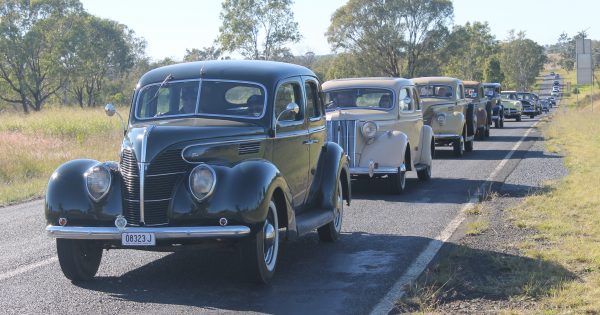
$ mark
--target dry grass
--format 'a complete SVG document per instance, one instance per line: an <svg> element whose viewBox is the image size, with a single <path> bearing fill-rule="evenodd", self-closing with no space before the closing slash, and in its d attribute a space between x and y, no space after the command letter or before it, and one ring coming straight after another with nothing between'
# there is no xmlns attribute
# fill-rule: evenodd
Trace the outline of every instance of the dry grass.
<svg viewBox="0 0 600 315"><path fill-rule="evenodd" d="M114 160L118 158L118 152L122 134L118 121L105 116L102 109L88 110L62 108L49 110L27 115L16 113L4 113L0 115L0 206L24 200L43 196L48 178L53 171L61 164L69 160L77 158L91 158L99 160Z"/></svg>
<svg viewBox="0 0 600 315"><path fill-rule="evenodd" d="M479 250L460 245L447 244L436 263L410 287L406 297L397 303L397 312L452 313L455 307L464 301L472 303L476 313L487 312L513 314L529 313L550 314L600 314L600 123L600 92L594 97L599 104L593 113L588 99L581 102L579 107L573 106L575 94L564 100L559 111L543 129L546 140L547 150L566 154L565 162L570 174L561 180L547 184L547 189L526 198L524 202L509 212L514 228L523 229L524 239L514 244L504 244L505 240L498 239L496 245L512 252L518 249L519 255L504 254L494 251ZM482 211L471 210L470 215L478 215ZM476 230L478 222L469 228Z"/></svg>

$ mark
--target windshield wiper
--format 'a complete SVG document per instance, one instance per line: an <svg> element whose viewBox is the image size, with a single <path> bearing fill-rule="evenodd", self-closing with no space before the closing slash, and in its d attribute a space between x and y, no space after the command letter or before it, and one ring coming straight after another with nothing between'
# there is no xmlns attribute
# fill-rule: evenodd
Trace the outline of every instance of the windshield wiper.
<svg viewBox="0 0 600 315"><path fill-rule="evenodd" d="M143 106L144 108L158 97L160 90L166 83L174 78L172 74L168 74L163 81L162 81L157 90L150 100L147 101Z"/></svg>

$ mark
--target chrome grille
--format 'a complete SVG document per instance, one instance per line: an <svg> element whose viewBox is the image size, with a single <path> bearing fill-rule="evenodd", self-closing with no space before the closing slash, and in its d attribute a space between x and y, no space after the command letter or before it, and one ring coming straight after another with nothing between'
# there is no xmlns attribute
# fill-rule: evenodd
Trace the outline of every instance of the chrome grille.
<svg viewBox="0 0 600 315"><path fill-rule="evenodd" d="M144 224L149 226L168 224L168 210L175 185L180 178L184 175L188 168L188 164L181 158L181 150L167 150L158 155L148 166L147 174L144 180ZM120 168L123 180L124 212L123 214L130 225L138 226L141 224L140 209L140 179L138 165L135 156L132 151L128 149L124 149L121 158Z"/></svg>
<svg viewBox="0 0 600 315"><path fill-rule="evenodd" d="M342 147L350 159L350 167L355 167L356 160L356 145L357 129L358 121L354 120L332 120L327 122L327 135L328 141L336 142Z"/></svg>

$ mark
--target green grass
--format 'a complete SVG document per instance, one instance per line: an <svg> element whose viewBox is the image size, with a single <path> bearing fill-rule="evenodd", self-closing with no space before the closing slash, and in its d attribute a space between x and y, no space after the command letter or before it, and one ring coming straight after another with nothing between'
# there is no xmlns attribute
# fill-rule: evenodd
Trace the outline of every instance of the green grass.
<svg viewBox="0 0 600 315"><path fill-rule="evenodd" d="M105 116L101 108L97 109L58 108L32 113L28 115L12 112L0 114L0 206L16 202L43 196L49 176L59 165L69 160L77 158L90 158L100 160L117 160L122 131L118 119Z"/></svg>

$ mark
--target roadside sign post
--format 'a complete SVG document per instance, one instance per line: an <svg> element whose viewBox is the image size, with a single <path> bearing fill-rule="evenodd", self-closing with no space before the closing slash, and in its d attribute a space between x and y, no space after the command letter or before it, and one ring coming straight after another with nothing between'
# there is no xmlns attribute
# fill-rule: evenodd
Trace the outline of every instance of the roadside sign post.
<svg viewBox="0 0 600 315"><path fill-rule="evenodd" d="M577 85L584 85L591 84L591 98L592 112L593 110L593 86L594 82L593 77L592 47L592 43L591 39L580 38L576 40L576 69Z"/></svg>

